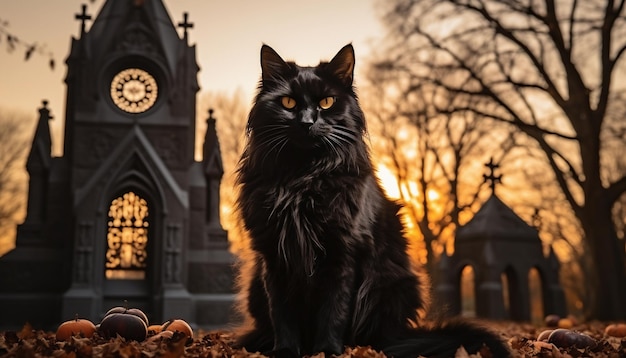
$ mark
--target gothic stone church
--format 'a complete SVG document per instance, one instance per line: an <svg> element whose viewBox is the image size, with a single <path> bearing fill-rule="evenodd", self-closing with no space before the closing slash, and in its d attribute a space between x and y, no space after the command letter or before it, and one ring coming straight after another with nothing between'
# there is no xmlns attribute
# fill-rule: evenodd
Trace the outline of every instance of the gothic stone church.
<svg viewBox="0 0 626 358"><path fill-rule="evenodd" d="M15 250L0 258L0 326L15 328L29 322L36 327L54 328L61 322L77 315L98 322L109 308L125 304L145 310L152 322L159 323L178 316L193 324L208 327L222 325L229 320L233 298L233 261L219 215L219 186L223 172L214 119L209 117L201 162L194 161L197 79L196 47L188 45L187 30L192 26L185 17L175 26L161 0L107 0L87 32L86 21L91 19L85 10L75 17L82 22L79 39L72 39L65 80L67 88L63 157L52 157L49 123L52 117L45 101L42 107L27 166L30 177L27 218L18 228Z"/></svg>

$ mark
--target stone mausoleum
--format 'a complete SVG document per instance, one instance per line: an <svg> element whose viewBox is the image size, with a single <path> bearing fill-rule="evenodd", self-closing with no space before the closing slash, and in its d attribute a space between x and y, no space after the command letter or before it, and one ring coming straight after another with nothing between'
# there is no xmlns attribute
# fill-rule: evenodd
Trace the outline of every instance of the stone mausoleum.
<svg viewBox="0 0 626 358"><path fill-rule="evenodd" d="M435 293L449 315L462 314L461 278L464 268L471 267L474 273L474 282L475 316L497 320L508 319L518 321L527 321L531 320L530 271L535 269L539 277L543 315L554 314L565 317L566 309L564 292L559 282L560 263L551 247L546 256L537 228L530 226L500 199L495 192L495 187L501 176L496 176L494 172L499 166L491 161L486 165L490 170L489 175L484 175L486 181L490 181L492 194L470 221L457 229L454 254L450 255L443 253L439 263L439 279L435 289ZM507 303L504 296L508 297Z"/></svg>
<svg viewBox="0 0 626 358"><path fill-rule="evenodd" d="M233 300L233 260L225 231L220 224L219 205L219 188L223 171L214 118L209 114L202 161L194 161L194 142L196 134L196 95L199 89L195 45L189 45L187 32L192 26L185 13L180 23L174 25L162 0L107 0L92 23L85 6L76 18L80 23L80 36L72 39L65 81L67 88L63 157L52 157L49 121L53 120L47 102L43 102L27 165L30 177L27 217L17 230L16 248L0 258L0 327L14 329L29 321L34 327L50 328L77 315L98 322L109 308L125 304L143 309L154 323L177 317L199 326L212 327L224 325L231 317Z"/></svg>

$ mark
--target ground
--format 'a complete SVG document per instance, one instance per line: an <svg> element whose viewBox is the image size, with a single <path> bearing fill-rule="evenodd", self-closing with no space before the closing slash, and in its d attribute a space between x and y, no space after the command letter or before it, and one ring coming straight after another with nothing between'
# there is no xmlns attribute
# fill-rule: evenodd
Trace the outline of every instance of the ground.
<svg viewBox="0 0 626 358"><path fill-rule="evenodd" d="M0 357L129 357L200 357L223 358L262 357L262 355L231 348L232 336L230 332L220 331L207 332L203 331L196 332L193 339L189 339L183 334L178 332L168 339L147 339L143 342L127 341L119 337L107 340L97 335L91 338L72 337L68 342L56 340L55 333L35 330L28 323L20 332L7 331L0 333ZM564 357L626 357L626 338L619 338L607 335L605 331L608 324L597 322L584 323L575 325L564 333L581 332L593 338L591 345L581 348L559 348L553 344L537 340L538 334L550 328L528 324L498 322L488 324L495 330L501 333L504 339L510 344L514 357ZM347 348L342 357L367 358L381 358L386 356L367 347ZM492 357L486 349L472 356L460 348L455 357ZM319 354L314 358L323 358L324 354Z"/></svg>

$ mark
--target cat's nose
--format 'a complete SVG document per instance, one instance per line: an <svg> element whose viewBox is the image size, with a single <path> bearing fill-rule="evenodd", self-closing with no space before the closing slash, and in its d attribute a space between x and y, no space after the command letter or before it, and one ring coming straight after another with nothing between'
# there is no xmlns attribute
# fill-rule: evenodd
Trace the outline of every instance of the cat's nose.
<svg viewBox="0 0 626 358"><path fill-rule="evenodd" d="M307 130L309 130L312 125L314 124L313 122L305 121L300 121L299 123L301 127Z"/></svg>
<svg viewBox="0 0 626 358"><path fill-rule="evenodd" d="M300 121L299 119L299 124L305 128L306 129L308 129L315 123L317 114L313 111L310 110L306 110L301 113Z"/></svg>

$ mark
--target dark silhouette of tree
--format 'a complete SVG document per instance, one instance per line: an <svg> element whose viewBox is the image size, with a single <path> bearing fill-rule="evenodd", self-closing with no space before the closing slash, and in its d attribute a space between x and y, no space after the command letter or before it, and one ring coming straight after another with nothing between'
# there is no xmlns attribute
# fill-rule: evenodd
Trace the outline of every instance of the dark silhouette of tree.
<svg viewBox="0 0 626 358"><path fill-rule="evenodd" d="M40 44L34 41L25 41L10 30L9 22L7 20L0 18L0 43L3 41L7 51L10 53L17 51L24 53L24 60L27 61L35 54L37 54L48 58L48 64L52 71L55 67L55 60L52 52L47 48L45 44Z"/></svg>
<svg viewBox="0 0 626 358"><path fill-rule="evenodd" d="M24 60L27 61L35 54L49 58L48 59L48 65L52 71L55 69L56 63L53 51L47 48L46 44L41 44L36 41L30 40L25 40L19 36L10 29L10 22L6 19L0 18L0 45L4 42L7 51L10 53L17 51L24 53ZM96 3L96 0L88 0L92 4Z"/></svg>
<svg viewBox="0 0 626 358"><path fill-rule="evenodd" d="M32 118L24 114L4 110L0 110L0 255L12 248L14 244L14 234L16 226L24 212L26 200L26 189L27 177L25 169L25 162L30 146L30 141L32 134L32 126L34 122L34 115Z"/></svg>
<svg viewBox="0 0 626 358"><path fill-rule="evenodd" d="M623 125L614 128L620 121L610 120L626 115L620 107L618 94L624 91L623 84L616 80L626 69L623 56L626 51L626 1L602 0L579 1L526 0L396 0L381 3L385 12L384 20L390 31L387 60L379 63L378 70L391 69L404 72L408 82L431 84L448 97L457 98L442 113L467 112L513 125L538 145L566 201L579 222L592 264L587 282L593 294L586 309L589 316L599 319L626 319L626 281L624 240L618 236L612 210L626 191L626 178L623 165L625 145Z"/></svg>
<svg viewBox="0 0 626 358"><path fill-rule="evenodd" d="M582 229L549 169L543 153L537 145L526 138L526 142L518 143L524 145L516 158L510 158L524 164L518 169L516 180L508 180L508 188L528 200L515 207L516 212L526 213L525 217L528 223L536 227L544 244L553 248L561 261L560 280L566 296L568 305L568 311L576 315L581 314L581 307L587 307L592 296L592 289L580 278L587 276L591 271L592 263L588 255L589 249L583 240L584 234Z"/></svg>
<svg viewBox="0 0 626 358"><path fill-rule="evenodd" d="M457 113L440 113L439 107L445 108L456 99L440 97L435 87L420 83L412 84L403 81L402 72L379 71L374 68L367 75L367 85L362 87L364 108L373 140L374 154L394 174L403 209L409 220L409 226L418 227L426 256L417 258L423 260L432 277L437 273L435 266L439 257L453 242L454 233L459 225L477 210L481 202L487 199L488 192L482 180L483 166L493 155L498 162L513 154L510 150L515 146L516 140L507 125L491 121L482 121L477 114L469 112Z"/></svg>

